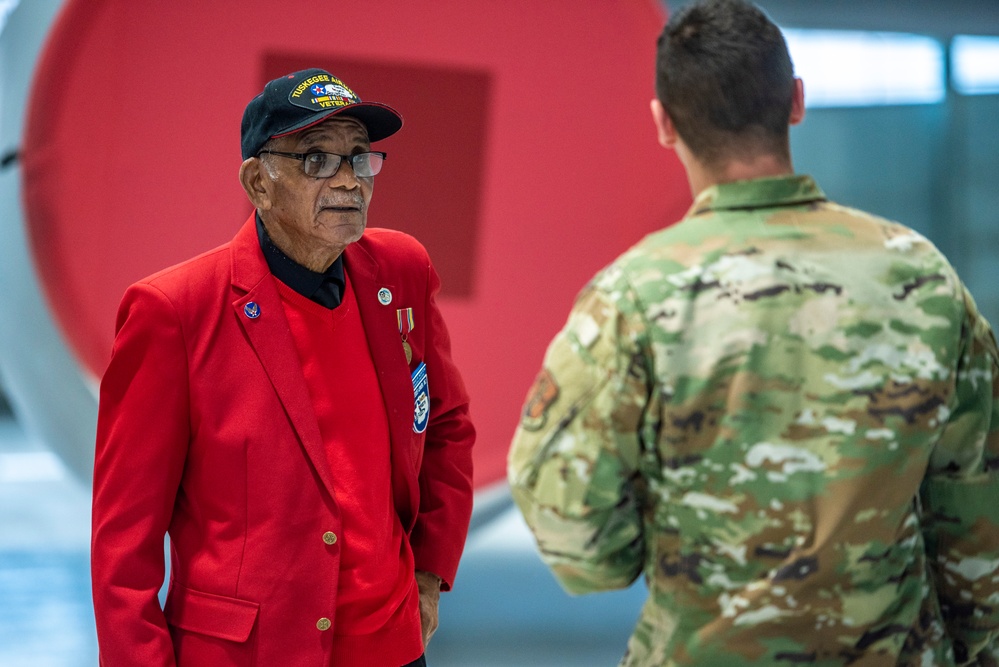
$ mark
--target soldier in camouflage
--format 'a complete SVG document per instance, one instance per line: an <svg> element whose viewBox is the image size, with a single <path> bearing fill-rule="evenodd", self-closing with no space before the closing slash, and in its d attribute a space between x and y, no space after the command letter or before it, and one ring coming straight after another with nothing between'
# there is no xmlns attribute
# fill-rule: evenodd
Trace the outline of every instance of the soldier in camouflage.
<svg viewBox="0 0 999 667"><path fill-rule="evenodd" d="M829 202L812 178L792 174L787 127L804 117L803 93L779 31L759 9L738 0L720 0L692 5L671 20L659 40L657 96L652 105L661 144L678 152L696 199L684 220L643 240L597 275L581 293L563 329L552 342L527 401L509 458L509 481L545 560L568 592L579 593L628 587L643 572L650 594L620 665L995 665L999 656L999 360L994 335L949 262L923 237L904 226Z"/></svg>

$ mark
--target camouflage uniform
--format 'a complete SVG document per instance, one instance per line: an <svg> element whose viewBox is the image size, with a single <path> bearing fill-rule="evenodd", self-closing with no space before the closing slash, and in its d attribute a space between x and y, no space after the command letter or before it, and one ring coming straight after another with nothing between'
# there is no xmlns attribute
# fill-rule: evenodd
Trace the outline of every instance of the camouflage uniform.
<svg viewBox="0 0 999 667"><path fill-rule="evenodd" d="M999 360L993 333L949 263L927 240L906 227L828 202L810 177L793 176L725 184L701 192L683 222L650 235L597 275L581 293L562 332L553 340L528 400L510 453L508 473L515 499L537 539L542 556L568 591L578 593L626 587L643 571L650 593L621 665L918 665L995 664L999 606Z"/></svg>

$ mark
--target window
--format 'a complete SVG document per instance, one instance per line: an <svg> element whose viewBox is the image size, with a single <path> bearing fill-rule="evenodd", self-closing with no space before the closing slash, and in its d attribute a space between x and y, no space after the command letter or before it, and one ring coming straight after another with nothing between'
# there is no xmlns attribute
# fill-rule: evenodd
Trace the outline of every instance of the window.
<svg viewBox="0 0 999 667"><path fill-rule="evenodd" d="M19 0L0 0L0 31L1 33L6 24L7 19L11 12L16 8L19 3Z"/></svg>
<svg viewBox="0 0 999 667"><path fill-rule="evenodd" d="M784 31L797 76L804 80L806 107L832 107L938 103L943 100L945 93L944 49L941 43L930 37L899 33L788 29Z"/></svg>
<svg viewBox="0 0 999 667"><path fill-rule="evenodd" d="M951 50L951 62L953 86L959 93L971 95L980 94L999 94L999 37L958 36L953 39Z"/></svg>

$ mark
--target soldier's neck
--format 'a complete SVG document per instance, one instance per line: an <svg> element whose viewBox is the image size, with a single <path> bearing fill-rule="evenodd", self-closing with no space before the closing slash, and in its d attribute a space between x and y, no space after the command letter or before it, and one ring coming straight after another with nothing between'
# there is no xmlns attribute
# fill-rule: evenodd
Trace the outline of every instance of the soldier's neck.
<svg viewBox="0 0 999 667"><path fill-rule="evenodd" d="M719 166L708 166L695 159L691 159L685 166L692 195L695 197L701 192L709 187L725 183L794 174L794 170L789 158L770 154L760 154L748 158L744 157L730 159Z"/></svg>

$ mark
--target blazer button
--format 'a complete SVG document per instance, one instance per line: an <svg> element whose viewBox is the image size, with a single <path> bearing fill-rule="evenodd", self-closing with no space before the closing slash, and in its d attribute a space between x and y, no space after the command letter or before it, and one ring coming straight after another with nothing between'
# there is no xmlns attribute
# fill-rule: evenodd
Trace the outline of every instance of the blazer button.
<svg viewBox="0 0 999 667"><path fill-rule="evenodd" d="M318 630L323 631L327 631L331 626L331 622L328 618L322 617L317 621L316 626Z"/></svg>
<svg viewBox="0 0 999 667"><path fill-rule="evenodd" d="M322 538L324 542L328 545L332 545L336 543L337 537L335 533L331 531L328 531L323 534Z"/></svg>

